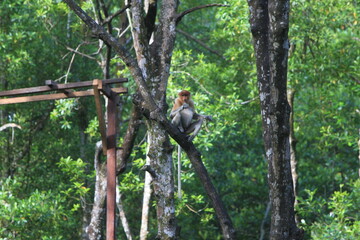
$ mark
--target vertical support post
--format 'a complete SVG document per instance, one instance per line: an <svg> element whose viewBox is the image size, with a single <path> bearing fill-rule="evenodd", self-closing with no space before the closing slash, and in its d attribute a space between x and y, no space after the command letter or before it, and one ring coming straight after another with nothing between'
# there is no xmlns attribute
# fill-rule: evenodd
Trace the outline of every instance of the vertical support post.
<svg viewBox="0 0 360 240"><path fill-rule="evenodd" d="M95 79L97 80L93 80L93 86L94 96L97 114L98 119L99 123L99 128L101 136L102 141L103 153L105 156L107 153L107 145L106 128L105 121L103 115L100 97L100 94L99 89L103 89L102 82L103 81Z"/></svg>
<svg viewBox="0 0 360 240"><path fill-rule="evenodd" d="M106 231L106 240L116 240L115 233L115 227L116 205L116 131L117 122L116 105L118 97L114 92L108 99L107 114L108 123L107 132L107 148L108 146L107 153L107 208Z"/></svg>
<svg viewBox="0 0 360 240"><path fill-rule="evenodd" d="M180 145L178 145L178 198L180 199L182 198L181 185L181 152L182 150Z"/></svg>

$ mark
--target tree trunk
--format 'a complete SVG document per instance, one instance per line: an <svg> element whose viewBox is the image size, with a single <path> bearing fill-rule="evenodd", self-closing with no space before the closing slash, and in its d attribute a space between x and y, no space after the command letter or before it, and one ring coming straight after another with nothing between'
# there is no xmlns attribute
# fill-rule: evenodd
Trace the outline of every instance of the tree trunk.
<svg viewBox="0 0 360 240"><path fill-rule="evenodd" d="M150 173L146 171L145 175L144 190L143 199L142 214L141 223L140 236L140 240L145 240L147 239L148 231L149 211L150 207L150 203L152 192L151 187L152 177Z"/></svg>
<svg viewBox="0 0 360 240"><path fill-rule="evenodd" d="M119 189L118 182L117 180L116 197L116 204L119 211L120 219L125 233L128 240L132 240L133 238L130 227L128 223L124 208L123 204L121 199L122 197L120 190Z"/></svg>
<svg viewBox="0 0 360 240"><path fill-rule="evenodd" d="M155 197L157 202L158 238L163 240L170 239L175 239L176 227L175 215L174 196L173 164L172 163L172 146L170 145L170 141L167 134L157 122L149 120L147 121L148 129L149 149L148 156L150 160L150 168L153 175L153 185Z"/></svg>
<svg viewBox="0 0 360 240"><path fill-rule="evenodd" d="M106 176L106 165L101 163L100 157L101 153L102 146L100 141L96 145L94 164L95 164L96 177L95 188L94 198L94 202L91 214L91 218L90 223L86 230L89 240L97 240L101 239L101 228L102 218L104 214L104 208L106 196L106 189L107 185Z"/></svg>
<svg viewBox="0 0 360 240"><path fill-rule="evenodd" d="M147 171L145 173L144 191L143 198L142 216L141 220L140 239L141 240L145 240L147 239L148 229L148 221L151 196L152 192L151 187L152 178L151 174ZM149 149L149 143L147 149L146 165L150 167L150 158L148 157ZM149 135L148 137L148 143L150 142Z"/></svg>
<svg viewBox="0 0 360 240"><path fill-rule="evenodd" d="M291 170L293 182L294 196L295 197L294 208L296 207L298 203L297 198L297 187L298 181L297 166L296 151L296 147L297 141L295 137L294 126L294 107L293 107L295 91L294 89L289 89L288 92L288 98L289 104L291 108L290 119L289 117L290 133L289 139L290 145L290 156ZM295 215L295 218L296 224L299 224L299 220L298 215Z"/></svg>
<svg viewBox="0 0 360 240"><path fill-rule="evenodd" d="M277 240L302 239L302 232L297 227L295 221L293 184L292 179L290 161L290 147L289 140L290 128L289 123L290 111L290 107L287 101L287 62L289 43L288 39L289 17L289 0L283 0L279 1L271 0L249 0L251 29L254 40L254 46L256 57L258 83L261 106L261 112L263 127L263 135L266 155L268 162L268 182L270 190L270 199L272 212L271 217L270 239Z"/></svg>

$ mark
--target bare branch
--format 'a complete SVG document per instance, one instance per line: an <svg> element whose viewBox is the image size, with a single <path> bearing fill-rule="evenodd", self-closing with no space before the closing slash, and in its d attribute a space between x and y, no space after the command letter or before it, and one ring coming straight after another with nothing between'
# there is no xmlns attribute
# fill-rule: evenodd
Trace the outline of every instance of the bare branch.
<svg viewBox="0 0 360 240"><path fill-rule="evenodd" d="M67 80L72 67L73 62L75 58L75 55L77 54L74 53L71 58L68 68L67 73L65 75L65 83L67 83ZM79 44L77 48L75 50L76 53L78 50L84 43L80 43L82 44Z"/></svg>
<svg viewBox="0 0 360 240"><path fill-rule="evenodd" d="M92 60L97 60L97 59L91 56L80 52L75 49L69 48L71 47L66 46L66 49L72 52L80 55L84 57L88 58Z"/></svg>
<svg viewBox="0 0 360 240"><path fill-rule="evenodd" d="M198 79L190 74L190 73L183 71L173 71L170 73L174 74L178 74L177 73L181 74L185 74L186 75L196 82L200 87L201 88L208 94L211 96L214 94L212 93L204 87L204 85L200 83L199 79ZM216 94L221 96L220 94L214 91Z"/></svg>
<svg viewBox="0 0 360 240"><path fill-rule="evenodd" d="M224 56L218 52L214 50L210 47L208 46L204 43L192 36L188 33L182 30L178 29L175 30L180 33L186 37L192 40L200 45L206 49L210 52L220 57L225 60L226 60Z"/></svg>
<svg viewBox="0 0 360 240"><path fill-rule="evenodd" d="M217 7L228 7L231 5L221 4L205 4L207 5L203 5L192 8L184 11L176 16L176 24L178 24L184 16L188 14L197 10L204 9L202 8Z"/></svg>
<svg viewBox="0 0 360 240"><path fill-rule="evenodd" d="M157 8L157 1L155 0L150 1L146 2L147 6L145 6L146 8L146 12L145 23L147 34L147 40L150 41L151 37L152 34L155 28L155 24Z"/></svg>
<svg viewBox="0 0 360 240"><path fill-rule="evenodd" d="M139 109L134 105L132 110L131 117L124 139L122 146L122 149L120 150L120 154L117 154L118 158L117 175L125 171L127 163L128 160L132 151L137 134L140 126L142 122L141 121L142 115Z"/></svg>
<svg viewBox="0 0 360 240"><path fill-rule="evenodd" d="M119 10L115 13L114 14L107 17L105 17L107 18L103 20L102 25L104 25L110 22L116 17L126 11L126 9L130 8L132 6L129 4L127 4L124 8Z"/></svg>
<svg viewBox="0 0 360 240"><path fill-rule="evenodd" d="M9 127L14 128L15 127L21 129L23 128L19 125L14 123L7 123L9 124L5 124L0 127L0 131L2 131L6 129L7 128L11 128Z"/></svg>

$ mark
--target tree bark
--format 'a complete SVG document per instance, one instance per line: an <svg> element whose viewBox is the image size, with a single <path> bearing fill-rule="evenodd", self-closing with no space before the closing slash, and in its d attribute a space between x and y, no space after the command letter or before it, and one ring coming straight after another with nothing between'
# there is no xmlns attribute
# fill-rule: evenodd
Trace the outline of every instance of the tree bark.
<svg viewBox="0 0 360 240"><path fill-rule="evenodd" d="M289 0L248 0L250 12L250 24L254 42L254 46L256 58L258 85L261 104L261 112L263 127L263 135L266 155L268 162L268 182L270 190L271 214L271 220L270 239L275 240L302 239L302 231L297 228L295 221L293 184L292 179L290 161L290 149L289 138L290 128L289 124L290 108L287 99L287 63L289 43L288 39L289 19Z"/></svg>
<svg viewBox="0 0 360 240"><path fill-rule="evenodd" d="M173 176L172 151L172 146L170 145L170 141L167 134L157 122L148 119L147 124L148 125L149 149L148 156L150 160L150 168L154 176L152 182L155 196L157 203L158 236L156 237L163 240L168 239L175 239L176 229L174 197L174 183Z"/></svg>

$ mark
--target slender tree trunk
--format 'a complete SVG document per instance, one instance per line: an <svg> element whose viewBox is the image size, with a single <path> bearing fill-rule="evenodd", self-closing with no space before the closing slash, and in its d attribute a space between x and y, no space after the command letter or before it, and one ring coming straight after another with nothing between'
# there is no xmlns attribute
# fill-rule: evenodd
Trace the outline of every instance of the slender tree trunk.
<svg viewBox="0 0 360 240"><path fill-rule="evenodd" d="M149 211L150 207L150 203L152 192L151 187L152 177L150 173L149 172L145 172L144 192L143 197L142 215L141 222L140 236L140 240L145 240L147 239L148 231Z"/></svg>
<svg viewBox="0 0 360 240"><path fill-rule="evenodd" d="M106 165L101 163L100 157L102 146L100 141L96 145L95 156L94 161L96 174L95 189L94 198L94 202L91 214L91 218L90 223L86 230L89 240L97 240L101 239L101 230L102 218L104 214L104 208L106 196L106 189L107 185L106 176Z"/></svg>
<svg viewBox="0 0 360 240"><path fill-rule="evenodd" d="M261 112L263 127L263 135L266 155L268 162L268 182L270 189L270 199L272 212L271 217L271 221L270 240L277 240L302 239L302 232L297 227L295 221L293 184L292 179L290 161L290 145L289 140L290 128L289 123L290 111L290 107L287 101L287 62L289 43L288 39L289 17L289 0L248 0L250 11L250 23L253 36L257 67L259 92L261 104Z"/></svg>
<svg viewBox="0 0 360 240"><path fill-rule="evenodd" d="M289 104L291 108L290 119L289 117L290 133L289 139L290 145L290 154L291 166L291 170L293 182L293 186L295 198L296 198L297 194L297 182L298 176L296 168L297 164L296 155L296 145L297 141L295 137L294 128L294 113L293 106L295 90L291 89L289 90L288 91L288 98Z"/></svg>
<svg viewBox="0 0 360 240"><path fill-rule="evenodd" d="M288 92L288 98L289 104L291 108L290 119L289 117L290 133L289 139L290 145L290 156L291 170L293 182L294 195L295 199L294 204L294 208L296 207L298 203L297 198L297 187L298 181L297 166L296 151L296 147L297 141L295 136L294 127L294 100L295 90L293 89L289 89ZM297 214L296 213L295 218L296 224L299 224L299 219Z"/></svg>
<svg viewBox="0 0 360 240"><path fill-rule="evenodd" d="M145 173L144 191L143 198L142 216L141 220L140 239L141 240L147 240L149 215L150 203L152 192L151 186L152 178L151 174L147 171ZM150 166L150 158L148 157L149 149L149 143L147 149L146 166ZM148 137L148 143L150 142L149 135Z"/></svg>
<svg viewBox="0 0 360 240"><path fill-rule="evenodd" d="M122 201L122 195L119 189L118 185L118 181L117 180L116 197L116 204L119 211L120 219L125 233L128 240L132 240L133 239L133 235L132 235L130 227L128 222L127 219Z"/></svg>
<svg viewBox="0 0 360 240"><path fill-rule="evenodd" d="M264 240L265 236L265 224L268 218L269 213L271 208L271 205L269 201L267 204L267 205L264 216L263 221L261 223L260 232L260 236L259 240Z"/></svg>

